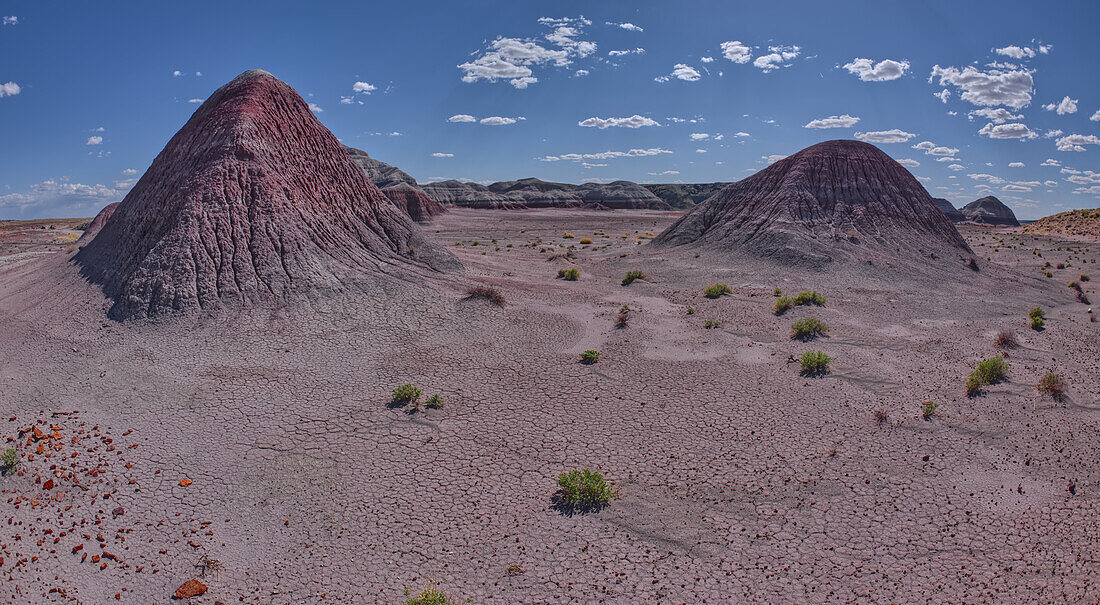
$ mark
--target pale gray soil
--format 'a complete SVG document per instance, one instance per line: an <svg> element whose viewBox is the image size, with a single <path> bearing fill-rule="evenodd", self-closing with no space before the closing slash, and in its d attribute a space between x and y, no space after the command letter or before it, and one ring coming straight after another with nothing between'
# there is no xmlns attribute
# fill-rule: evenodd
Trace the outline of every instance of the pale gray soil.
<svg viewBox="0 0 1100 605"><path fill-rule="evenodd" d="M803 274L679 250L650 250L637 240L672 223L676 213L452 210L425 228L462 260L468 270L443 282L300 307L151 323L109 321L99 290L80 281L65 252L0 268L0 436L19 450L21 473L0 478L0 602L166 603L182 582L198 576L210 589L193 603L397 603L429 579L454 598L483 603L926 603L1096 603L1100 596L1100 331L1065 283L1092 272L1085 293L1095 301L1100 245L967 227L964 234L981 259L981 271L891 279L886 268L869 280L857 273ZM619 496L601 512L566 516L550 507L558 473L580 466L600 470L613 482ZM1008 352L1009 380L968 399L962 385L978 361L994 355L993 336L1013 329L1022 346ZM412 414L388 406L391 389L406 381L445 398L445 408ZM791 294L813 287L829 298L826 308L798 307L778 318L771 313L776 286ZM828 376L807 379L787 358L818 347L836 359ZM810 315L829 322L830 335L812 344L789 340L790 323ZM1070 392L1062 403L1038 395L1035 384L1050 369L1062 374ZM462 297L474 282L498 286L508 300L504 309ZM1040 304L1048 313L1045 332L1028 329L1028 310ZM715 281L730 284L734 294L710 301L700 291ZM560 245L577 245L577 259L546 260ZM593 347L603 354L594 366L578 364L578 353ZM627 328L612 326L623 303L634 309ZM558 268L579 267L576 283L555 279ZM644 270L649 280L619 285L629 269ZM1046 261L1071 264L1047 278L1038 269ZM922 401L941 403L930 421L921 419ZM17 432L34 425L44 432L42 440ZM988 246L995 236L1027 247ZM217 559L203 575L196 562ZM581 237L610 248L581 247Z"/></svg>

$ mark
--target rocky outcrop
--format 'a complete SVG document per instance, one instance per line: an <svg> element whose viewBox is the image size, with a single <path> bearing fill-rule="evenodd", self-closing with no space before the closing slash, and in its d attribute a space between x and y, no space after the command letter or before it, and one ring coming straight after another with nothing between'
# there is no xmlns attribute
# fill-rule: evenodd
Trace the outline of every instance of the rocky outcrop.
<svg viewBox="0 0 1100 605"><path fill-rule="evenodd" d="M121 202L110 203L100 211L88 225L76 242L78 246L84 245L95 237L114 213Z"/></svg>
<svg viewBox="0 0 1100 605"><path fill-rule="evenodd" d="M364 151L345 146L344 148L355 163L360 166L368 180L380 188L386 196L398 207L406 210L412 219L419 222L426 222L436 215L443 213L445 209L439 203L432 200L418 185L414 178L395 167L371 157Z"/></svg>
<svg viewBox="0 0 1100 605"><path fill-rule="evenodd" d="M983 224L1003 226L1019 226L1019 223L1011 209L994 196L986 196L970 203L963 207L960 211L967 221Z"/></svg>
<svg viewBox="0 0 1100 605"><path fill-rule="evenodd" d="M714 183L688 184L647 184L642 186L648 190L675 209L686 209L702 202L730 183L727 182L718 182Z"/></svg>
<svg viewBox="0 0 1100 605"><path fill-rule="evenodd" d="M577 185L544 181L534 178L497 182L486 187L478 184L455 181L446 181L424 185L424 191L440 204L477 208L511 209L532 208L640 209L672 209L669 205L640 185L627 181L617 181L608 184L588 183Z"/></svg>
<svg viewBox="0 0 1100 605"><path fill-rule="evenodd" d="M938 208L943 212L948 219L955 223L966 220L965 216L947 200L943 198L932 198Z"/></svg>
<svg viewBox="0 0 1100 605"><path fill-rule="evenodd" d="M350 290L375 291L377 283L422 280L436 271L460 268L453 256L425 237L408 216L383 195L291 87L263 70L245 72L212 94L165 147L94 239L73 257L84 275L115 301L110 314L120 319L225 308L273 305Z"/></svg>
<svg viewBox="0 0 1100 605"><path fill-rule="evenodd" d="M920 183L902 166L871 144L855 141L828 141L805 149L719 191L662 232L652 243L657 246L700 246L723 252L743 254L786 264L802 264L822 267L834 262L853 261L919 262L926 264L954 261L972 254L966 243Z"/></svg>
<svg viewBox="0 0 1100 605"><path fill-rule="evenodd" d="M1095 209L1085 209L1068 211L1043 218L1024 226L1022 230L1025 233L1066 236L1091 240L1100 240L1100 208Z"/></svg>

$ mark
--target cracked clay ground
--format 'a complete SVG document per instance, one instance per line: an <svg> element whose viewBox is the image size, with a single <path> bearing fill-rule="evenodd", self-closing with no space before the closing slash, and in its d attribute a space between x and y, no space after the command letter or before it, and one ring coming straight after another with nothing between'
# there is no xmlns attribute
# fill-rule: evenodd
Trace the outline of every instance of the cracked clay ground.
<svg viewBox="0 0 1100 605"><path fill-rule="evenodd" d="M63 251L0 267L0 439L20 454L19 473L0 477L0 603L166 603L183 582L196 576L210 588L192 603L402 603L404 591L432 580L451 597L478 603L1097 603L1100 593L1100 331L1065 283L1092 272L1084 292L1095 301L1100 245L971 228L962 231L983 262L981 271L952 283L920 277L869 281L857 275L805 274L638 246L673 221L673 212L455 211L436 219L426 230L458 255L468 270L441 283L296 307L154 324L109 322L98 290L79 282ZM557 474L579 466L601 470L619 492L608 509L566 517L550 507ZM995 354L993 336L1014 329L1021 346L1008 351L1009 380L967 399L962 384L977 362ZM445 397L445 407L412 414L388 406L390 389L407 381ZM825 308L797 307L779 318L771 313L776 286L788 294L813 288L827 296ZM787 358L818 347L836 359L828 376L805 379ZM790 323L813 315L832 326L828 337L811 344L789 340ZM1062 374L1069 388L1064 402L1039 396L1034 385L1050 369ZM474 282L494 285L508 298L504 309L462 295ZM713 281L729 283L734 294L709 301L700 291ZM1028 309L1047 310L1047 330L1028 329ZM624 288L619 280L631 268L649 277ZM594 366L576 362L585 348L603 353ZM578 267L576 283L555 279L558 268ZM628 327L613 327L622 304L632 308ZM1047 261L1069 265L1047 278L1039 267ZM926 399L941 403L929 421L920 416ZM572 244L578 258L547 260Z"/></svg>

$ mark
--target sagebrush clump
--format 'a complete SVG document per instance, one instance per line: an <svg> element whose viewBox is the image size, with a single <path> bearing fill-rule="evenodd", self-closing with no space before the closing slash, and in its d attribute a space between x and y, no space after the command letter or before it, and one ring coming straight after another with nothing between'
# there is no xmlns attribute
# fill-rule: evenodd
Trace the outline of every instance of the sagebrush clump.
<svg viewBox="0 0 1100 605"><path fill-rule="evenodd" d="M810 317L794 322L791 328L791 338L801 340L810 340L820 336L824 336L830 329L826 323L814 317Z"/></svg>
<svg viewBox="0 0 1100 605"><path fill-rule="evenodd" d="M800 359L801 372L805 375L819 375L827 372L829 363L834 360L822 351L810 351L803 354Z"/></svg>
<svg viewBox="0 0 1100 605"><path fill-rule="evenodd" d="M1063 379L1057 374L1050 372L1043 376L1038 383L1037 387L1040 393L1049 396L1056 401L1061 401L1065 396L1065 387Z"/></svg>
<svg viewBox="0 0 1100 605"><path fill-rule="evenodd" d="M481 285L466 290L466 299L482 299L501 307L505 305L505 298L501 292L497 289L489 286Z"/></svg>
<svg viewBox="0 0 1100 605"><path fill-rule="evenodd" d="M8 474L14 471L18 464L18 452L13 448L6 448L0 456L0 474Z"/></svg>
<svg viewBox="0 0 1100 605"><path fill-rule="evenodd" d="M1008 365L1002 354L979 362L977 367L969 376L966 385L966 392L968 396L973 396L980 392L983 387L998 383L1006 378L1008 370Z"/></svg>
<svg viewBox="0 0 1100 605"><path fill-rule="evenodd" d="M441 591L433 584L430 584L414 596L409 589L404 590L406 598L405 605L458 605L458 601L452 601Z"/></svg>
<svg viewBox="0 0 1100 605"><path fill-rule="evenodd" d="M586 350L580 354L580 359L582 363L587 364L592 364L596 363L599 359L600 355L599 351L595 350Z"/></svg>
<svg viewBox="0 0 1100 605"><path fill-rule="evenodd" d="M826 306L826 300L824 296L814 291L803 291L794 297L793 302L795 306L811 305L822 306Z"/></svg>
<svg viewBox="0 0 1100 605"><path fill-rule="evenodd" d="M563 269L559 270L557 274L557 278L562 279L568 281L576 281L579 277L579 270L575 268L570 268L568 269Z"/></svg>
<svg viewBox="0 0 1100 605"><path fill-rule="evenodd" d="M707 286L704 290L704 295L708 298L714 299L724 295L732 294L732 289L727 284L716 283Z"/></svg>
<svg viewBox="0 0 1100 605"><path fill-rule="evenodd" d="M1003 349L1013 349L1018 347L1019 343L1013 331L1009 330L1003 330L997 334L994 340L994 346Z"/></svg>
<svg viewBox="0 0 1100 605"><path fill-rule="evenodd" d="M411 405L416 406L422 393L420 389L411 384L404 384L395 388L392 392L392 398L391 403L396 406Z"/></svg>
<svg viewBox="0 0 1100 605"><path fill-rule="evenodd" d="M637 280L645 280L647 276L644 272L636 270L632 270L627 272L622 281L622 285L625 286L630 284Z"/></svg>
<svg viewBox="0 0 1100 605"><path fill-rule="evenodd" d="M791 308L793 306L793 302L791 298L784 296L780 296L776 301L773 310L773 314L777 316L781 315Z"/></svg>
<svg viewBox="0 0 1100 605"><path fill-rule="evenodd" d="M581 511L594 510L607 506L613 495L613 490L601 473L584 468L562 473L558 478L559 490L556 503L562 508Z"/></svg>

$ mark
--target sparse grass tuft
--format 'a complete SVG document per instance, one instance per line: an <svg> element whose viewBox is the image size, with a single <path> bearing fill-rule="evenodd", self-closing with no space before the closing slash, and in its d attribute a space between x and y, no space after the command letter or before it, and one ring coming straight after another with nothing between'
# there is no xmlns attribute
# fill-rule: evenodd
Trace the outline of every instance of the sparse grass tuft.
<svg viewBox="0 0 1100 605"><path fill-rule="evenodd" d="M466 299L480 299L488 301L498 306L503 307L506 301L502 293L498 289L488 286L480 285L467 290L466 295Z"/></svg>
<svg viewBox="0 0 1100 605"><path fill-rule="evenodd" d="M999 355L980 362L977 367L969 376L966 385L966 391L968 396L973 396L980 392L982 387L997 383L1005 379L1008 371L1008 364L1004 359L1003 355Z"/></svg>
<svg viewBox="0 0 1100 605"><path fill-rule="evenodd" d="M434 394L425 401L425 406L429 408L435 409L439 409L444 407L444 400L440 394Z"/></svg>
<svg viewBox="0 0 1100 605"><path fill-rule="evenodd" d="M1005 349L1013 349L1018 347L1019 343L1013 331L1011 330L1003 330L996 335L993 343L996 348Z"/></svg>
<svg viewBox="0 0 1100 605"><path fill-rule="evenodd" d="M583 245L588 245L593 243L592 239L587 238L583 238L579 240L579 243Z"/></svg>
<svg viewBox="0 0 1100 605"><path fill-rule="evenodd" d="M574 235L566 231L564 232L563 233L562 238L567 239L571 239L575 237Z"/></svg>
<svg viewBox="0 0 1100 605"><path fill-rule="evenodd" d="M885 411L880 409L881 410L876 410L873 414L873 418L876 424L883 424L887 422L889 418Z"/></svg>
<svg viewBox="0 0 1100 605"><path fill-rule="evenodd" d="M686 313L688 315L694 315L695 311L694 308L689 306L688 308L687 306Z"/></svg>
<svg viewBox="0 0 1100 605"><path fill-rule="evenodd" d="M1044 329L1045 323L1045 313L1040 307L1036 307L1029 312L1029 316L1031 319L1031 328L1037 331Z"/></svg>
<svg viewBox="0 0 1100 605"><path fill-rule="evenodd" d="M826 300L824 296L814 291L803 291L794 297L793 302L795 306L811 305L822 306L826 306Z"/></svg>
<svg viewBox="0 0 1100 605"><path fill-rule="evenodd" d="M712 329L720 327L723 323L719 320L707 319L704 323L704 327L707 329Z"/></svg>
<svg viewBox="0 0 1100 605"><path fill-rule="evenodd" d="M559 491L555 503L562 509L583 511L596 510L605 507L613 496L612 488L601 473L587 469L574 470L560 474L558 478Z"/></svg>
<svg viewBox="0 0 1100 605"><path fill-rule="evenodd" d="M922 408L922 417L926 420L930 419L933 414L939 405L937 402L928 401L923 403Z"/></svg>
<svg viewBox="0 0 1100 605"><path fill-rule="evenodd" d="M580 361L585 364L594 364L599 360L600 354L597 350L586 350L580 354Z"/></svg>
<svg viewBox="0 0 1100 605"><path fill-rule="evenodd" d="M776 287L773 292L773 296L778 298L782 295L782 291L780 288Z"/></svg>
<svg viewBox="0 0 1100 605"><path fill-rule="evenodd" d="M704 295L708 298L715 299L720 297L720 296L732 294L732 289L726 284L715 283L707 286L704 290Z"/></svg>
<svg viewBox="0 0 1100 605"><path fill-rule="evenodd" d="M801 340L811 340L819 336L825 335L829 330L829 326L824 322L814 317L810 317L794 322L791 328L791 338Z"/></svg>
<svg viewBox="0 0 1100 605"><path fill-rule="evenodd" d="M13 448L6 448L0 456L0 473L5 475L14 472L18 464L18 452Z"/></svg>
<svg viewBox="0 0 1100 605"><path fill-rule="evenodd" d="M1091 280L1090 279L1089 275L1085 274L1081 274L1079 277L1079 281L1083 282L1087 282Z"/></svg>
<svg viewBox="0 0 1100 605"><path fill-rule="evenodd" d="M777 316L781 315L791 308L793 305L792 299L785 296L780 296L776 301L773 310L773 314Z"/></svg>
<svg viewBox="0 0 1100 605"><path fill-rule="evenodd" d="M559 270L557 274L557 278L566 280L567 281L576 281L579 277L579 270L575 268L570 268L568 269L563 269Z"/></svg>
<svg viewBox="0 0 1100 605"><path fill-rule="evenodd" d="M803 354L800 359L801 370L802 374L809 376L819 375L827 373L829 364L833 359L821 351L810 351Z"/></svg>
<svg viewBox="0 0 1100 605"><path fill-rule="evenodd" d="M1065 396L1065 387L1063 379L1057 374L1051 372L1042 377L1038 383L1037 388L1041 394L1048 395L1056 401L1062 401Z"/></svg>
<svg viewBox="0 0 1100 605"><path fill-rule="evenodd" d="M648 278L645 273L641 271L636 270L632 270L627 272L622 281L622 285L625 286L630 284L637 280L644 280Z"/></svg>
<svg viewBox="0 0 1100 605"><path fill-rule="evenodd" d="M628 326L630 315L631 310L628 305L624 304L621 307L618 314L615 325L616 328L624 328Z"/></svg>
<svg viewBox="0 0 1100 605"><path fill-rule="evenodd" d="M411 591L407 588L405 591L406 600L404 605L458 605L458 602L451 600L433 584L430 584L414 596L411 595Z"/></svg>

